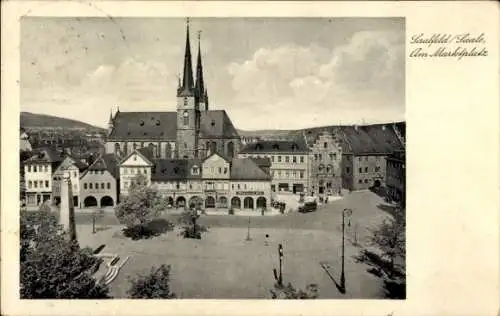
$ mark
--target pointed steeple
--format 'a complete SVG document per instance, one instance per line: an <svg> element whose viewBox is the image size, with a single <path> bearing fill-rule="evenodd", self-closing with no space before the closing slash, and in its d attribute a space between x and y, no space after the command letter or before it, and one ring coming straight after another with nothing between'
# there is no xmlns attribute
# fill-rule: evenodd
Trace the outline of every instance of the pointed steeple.
<svg viewBox="0 0 500 316"><path fill-rule="evenodd" d="M201 31L198 31L198 51L196 75L196 80L195 87L197 94L199 100L203 102L204 96L205 95L204 88L203 70L201 54L201 43L200 45L201 39L200 40L201 35Z"/></svg>
<svg viewBox="0 0 500 316"><path fill-rule="evenodd" d="M194 94L194 84L192 66L192 61L190 45L189 28L189 17L186 24L186 43L184 59L183 82L182 80L181 94L187 96Z"/></svg>
<svg viewBox="0 0 500 316"><path fill-rule="evenodd" d="M205 110L208 111L209 105L208 94L208 90L209 89L205 88L204 98L205 106Z"/></svg>

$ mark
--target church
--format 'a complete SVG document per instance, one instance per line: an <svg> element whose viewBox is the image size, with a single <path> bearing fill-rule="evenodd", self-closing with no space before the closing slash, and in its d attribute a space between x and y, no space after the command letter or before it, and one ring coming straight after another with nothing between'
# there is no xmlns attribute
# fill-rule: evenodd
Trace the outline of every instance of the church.
<svg viewBox="0 0 500 316"><path fill-rule="evenodd" d="M198 39L198 51L195 80L193 74L188 20L186 28L186 42L184 58L183 77L179 81L177 92L177 112L121 112L117 110L115 114L110 115L105 149L107 154L112 153L119 157L124 158L135 150L146 147L150 149L156 159L188 159L205 158L211 153L217 152L229 158L235 158L241 147L241 139L225 110L210 110L208 94L203 77L203 69L199 35Z"/></svg>

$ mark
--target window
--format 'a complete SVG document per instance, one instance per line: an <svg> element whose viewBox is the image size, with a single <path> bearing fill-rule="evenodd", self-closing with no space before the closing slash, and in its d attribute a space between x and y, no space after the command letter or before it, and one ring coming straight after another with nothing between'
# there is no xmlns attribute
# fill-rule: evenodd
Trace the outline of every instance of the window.
<svg viewBox="0 0 500 316"><path fill-rule="evenodd" d="M362 173L363 172L361 167L360 169L359 167L359 173Z"/></svg>
<svg viewBox="0 0 500 316"><path fill-rule="evenodd" d="M304 171L300 171L300 175L299 173L301 179L305 178L304 177Z"/></svg>
<svg viewBox="0 0 500 316"><path fill-rule="evenodd" d="M101 183L101 189L104 189L105 188L105 184L103 183Z"/></svg>
<svg viewBox="0 0 500 316"><path fill-rule="evenodd" d="M30 188L31 190L32 186L32 181L30 181L32 180L28 181L28 188Z"/></svg>
<svg viewBox="0 0 500 316"><path fill-rule="evenodd" d="M238 183L237 188L240 189L240 184L239 185Z"/></svg>
<svg viewBox="0 0 500 316"><path fill-rule="evenodd" d="M48 172L48 167L46 164L44 167L44 172Z"/></svg>
<svg viewBox="0 0 500 316"><path fill-rule="evenodd" d="M322 160L322 154L318 154L318 159L321 160Z"/></svg>
<svg viewBox="0 0 500 316"><path fill-rule="evenodd" d="M188 104L187 96L186 98L185 96L183 100L184 102L184 106L187 106Z"/></svg>
<svg viewBox="0 0 500 316"><path fill-rule="evenodd" d="M300 158L300 163L304 163L304 158L302 155Z"/></svg>
<svg viewBox="0 0 500 316"><path fill-rule="evenodd" d="M187 111L184 111L183 116L183 123L184 125L188 125L189 123L189 115ZM185 98L185 103L187 102Z"/></svg>
<svg viewBox="0 0 500 316"><path fill-rule="evenodd" d="M275 158L274 160L274 156L271 156L271 161L274 162Z"/></svg>
<svg viewBox="0 0 500 316"><path fill-rule="evenodd" d="M293 155L292 160L293 163L297 163L297 159L295 155L294 157Z"/></svg>
<svg viewBox="0 0 500 316"><path fill-rule="evenodd" d="M45 180L45 187L48 188L49 186L49 181L47 180Z"/></svg>
<svg viewBox="0 0 500 316"><path fill-rule="evenodd" d="M331 167L329 164L326 169L326 172L329 173L331 172Z"/></svg>
<svg viewBox="0 0 500 316"><path fill-rule="evenodd" d="M37 172L37 165L34 165L33 168L33 172Z"/></svg>
<svg viewBox="0 0 500 316"><path fill-rule="evenodd" d="M368 183L368 179L365 179L364 182L367 183Z"/></svg>
<svg viewBox="0 0 500 316"><path fill-rule="evenodd" d="M85 184L83 186L86 191L87 189L87 183L83 183Z"/></svg>
<svg viewBox="0 0 500 316"><path fill-rule="evenodd" d="M292 171L292 178L296 178L297 174L297 172L296 171Z"/></svg>
<svg viewBox="0 0 500 316"><path fill-rule="evenodd" d="M93 184L91 183L89 183L89 189L93 189Z"/></svg>
<svg viewBox="0 0 500 316"><path fill-rule="evenodd" d="M227 174L228 170L228 168L226 167L224 167L224 174Z"/></svg>
<svg viewBox="0 0 500 316"><path fill-rule="evenodd" d="M324 142L323 146L324 148L328 148L328 146L327 142Z"/></svg>
<svg viewBox="0 0 500 316"><path fill-rule="evenodd" d="M199 173L198 168L199 167L194 166L192 169L192 173L194 174L198 174Z"/></svg>
<svg viewBox="0 0 500 316"><path fill-rule="evenodd" d="M146 176L147 172L147 169L145 168L144 167L143 172Z"/></svg>
<svg viewBox="0 0 500 316"><path fill-rule="evenodd" d="M346 173L350 173L350 168L348 167L346 167Z"/></svg>
<svg viewBox="0 0 500 316"><path fill-rule="evenodd" d="M77 177L77 175L76 171L74 172L73 173L73 177Z"/></svg>
<svg viewBox="0 0 500 316"><path fill-rule="evenodd" d="M218 167L218 173L221 174L222 172L222 168L220 167Z"/></svg>
<svg viewBox="0 0 500 316"><path fill-rule="evenodd" d="M314 154L314 158L316 162L318 159L318 155L316 154Z"/></svg>
<svg viewBox="0 0 500 316"><path fill-rule="evenodd" d="M27 172L31 172L31 165L27 165Z"/></svg>
<svg viewBox="0 0 500 316"><path fill-rule="evenodd" d="M285 174L286 178L289 178L289 174L290 175L288 170L287 172L286 170Z"/></svg>
<svg viewBox="0 0 500 316"><path fill-rule="evenodd" d="M278 156L278 162L281 162L282 161L282 157L280 156Z"/></svg>
<svg viewBox="0 0 500 316"><path fill-rule="evenodd" d="M362 183L362 179L360 179L359 178L358 183Z"/></svg>
<svg viewBox="0 0 500 316"><path fill-rule="evenodd" d="M365 167L365 173L369 172L368 171L368 167Z"/></svg>
<svg viewBox="0 0 500 316"><path fill-rule="evenodd" d="M34 188L38 188L38 182L36 181L34 181Z"/></svg>
<svg viewBox="0 0 500 316"><path fill-rule="evenodd" d="M320 172L324 169L324 165L320 164L318 167L318 169Z"/></svg>
<svg viewBox="0 0 500 316"><path fill-rule="evenodd" d="M135 161L137 160L137 156L135 154L133 157L134 162Z"/></svg>
<svg viewBox="0 0 500 316"><path fill-rule="evenodd" d="M378 166L375 167L375 172L379 172L380 171L380 167Z"/></svg>
<svg viewBox="0 0 500 316"><path fill-rule="evenodd" d="M53 177L53 180L56 181L57 179L57 177Z"/></svg>
<svg viewBox="0 0 500 316"><path fill-rule="evenodd" d="M285 156L285 162L288 163L289 163L289 156Z"/></svg>
<svg viewBox="0 0 500 316"><path fill-rule="evenodd" d="M235 187L233 183L232 186L231 186L234 191L234 189Z"/></svg>

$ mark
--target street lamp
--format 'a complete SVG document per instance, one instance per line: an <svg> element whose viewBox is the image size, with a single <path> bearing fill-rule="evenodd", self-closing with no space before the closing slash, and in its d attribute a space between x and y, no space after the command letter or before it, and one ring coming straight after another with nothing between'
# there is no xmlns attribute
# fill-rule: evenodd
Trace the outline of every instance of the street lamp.
<svg viewBox="0 0 500 316"><path fill-rule="evenodd" d="M347 216L349 217L349 221L348 226L350 226L350 217L352 214L352 210L347 208L345 208L342 212L342 254L341 271L341 275L340 279L341 285L341 290L344 295L346 291L345 278L345 217Z"/></svg>

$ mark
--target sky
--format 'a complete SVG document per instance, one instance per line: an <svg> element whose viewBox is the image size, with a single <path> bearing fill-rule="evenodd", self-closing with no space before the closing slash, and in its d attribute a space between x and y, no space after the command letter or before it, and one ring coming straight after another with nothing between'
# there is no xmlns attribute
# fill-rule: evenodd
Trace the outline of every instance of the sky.
<svg viewBox="0 0 500 316"><path fill-rule="evenodd" d="M200 31L204 76L208 91L210 108L226 110L237 128L247 130L270 129L295 129L325 125L374 123L404 120L405 110L405 26L403 18L191 18L190 23L191 50L195 68L198 42L197 36ZM176 89L179 75L182 71L186 32L186 19L174 18L112 18L108 17L64 18L29 17L21 20L21 110L75 119L105 128L112 111L168 111L176 111Z"/></svg>

